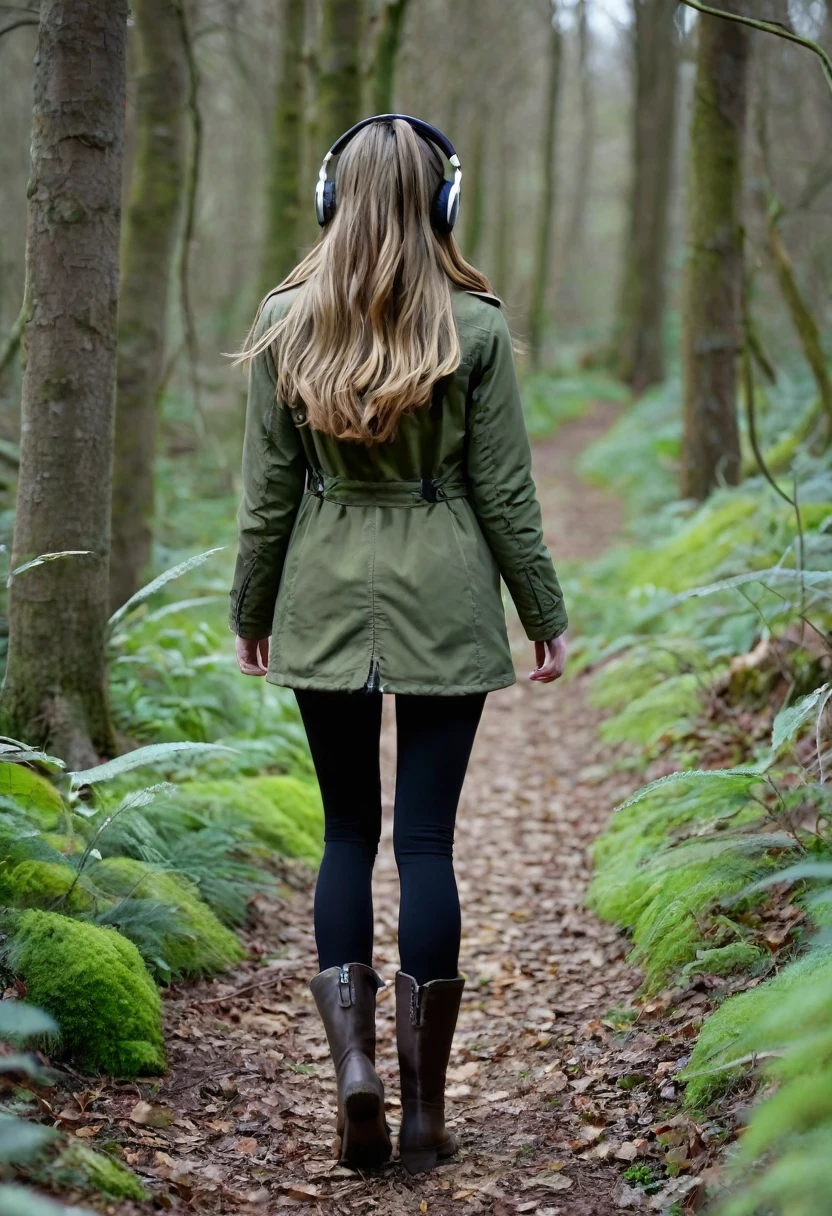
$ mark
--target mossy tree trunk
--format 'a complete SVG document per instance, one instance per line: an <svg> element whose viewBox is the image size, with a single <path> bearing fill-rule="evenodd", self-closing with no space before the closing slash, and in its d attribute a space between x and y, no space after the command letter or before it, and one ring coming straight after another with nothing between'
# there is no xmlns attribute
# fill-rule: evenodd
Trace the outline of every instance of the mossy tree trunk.
<svg viewBox="0 0 832 1216"><path fill-rule="evenodd" d="M615 341L615 365L618 376L638 394L665 377L664 332L668 236L676 120L678 57L674 0L633 0L633 40L632 175L624 264Z"/></svg>
<svg viewBox="0 0 832 1216"><path fill-rule="evenodd" d="M0 706L5 731L32 743L46 745L77 768L115 751L114 735L108 710L105 660L119 261L119 240L124 127L127 0L43 0L35 64L32 152L27 238L29 318L26 327L27 358L23 381L20 466L12 570L44 553L82 550L86 554L50 561L13 577L9 594L9 657Z"/></svg>
<svg viewBox="0 0 832 1216"><path fill-rule="evenodd" d="M181 224L186 159L188 70L177 7L183 0L132 0L137 42L136 154L122 249L122 279L119 301L118 356L110 579L110 607L120 607L139 588L151 554L154 504L154 470L158 393L163 373L168 315L168 302L177 237Z"/></svg>
<svg viewBox="0 0 832 1216"><path fill-rule="evenodd" d="M396 65L401 44L404 26L409 0L381 0L378 31L376 38L372 88L373 92L373 112L377 114L393 112L394 105Z"/></svg>
<svg viewBox="0 0 832 1216"><path fill-rule="evenodd" d="M274 111L267 210L267 227L260 295L264 295L286 276L298 260L301 222L301 182L303 157L305 65L304 56L306 0L281 0L281 57Z"/></svg>
<svg viewBox="0 0 832 1216"><path fill-rule="evenodd" d="M737 484L742 475L737 420L737 357L741 344L741 314L743 271L741 211L749 61L749 30L736 22L703 15L699 19L697 58L690 145L688 208L688 249L683 316L684 412L681 489L683 496L704 500L717 484ZM725 0L724 8L743 14L742 0Z"/></svg>
<svg viewBox="0 0 832 1216"><path fill-rule="evenodd" d="M548 37L548 69L541 155L542 185L535 246L535 256L530 296L529 339L531 365L535 368L539 367L542 355L543 339L548 312L547 297L550 284L556 215L557 135L562 69L562 37L558 0L552 0L551 20Z"/></svg>
<svg viewBox="0 0 832 1216"><path fill-rule="evenodd" d="M317 59L316 102L316 134L323 153L342 133L359 120L362 114L362 52L366 31L366 0L321 0L321 31Z"/></svg>

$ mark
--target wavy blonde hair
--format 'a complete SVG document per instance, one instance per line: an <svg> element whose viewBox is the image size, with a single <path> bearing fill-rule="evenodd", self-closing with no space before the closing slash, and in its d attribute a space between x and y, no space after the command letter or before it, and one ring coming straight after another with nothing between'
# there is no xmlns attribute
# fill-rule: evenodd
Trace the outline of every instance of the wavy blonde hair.
<svg viewBox="0 0 832 1216"><path fill-rule="evenodd" d="M403 413L430 404L435 383L458 368L461 350L453 314L451 285L474 291L491 291L487 278L465 261L452 235L439 235L431 225L431 206L445 173L439 150L418 136L406 121L393 120L368 126L347 145L337 164L337 211L314 247L279 287L300 289L286 313L255 341L253 328L238 359L249 360L270 347L277 374L277 398L286 404L304 403L310 427L337 438L372 444L391 440Z"/></svg>

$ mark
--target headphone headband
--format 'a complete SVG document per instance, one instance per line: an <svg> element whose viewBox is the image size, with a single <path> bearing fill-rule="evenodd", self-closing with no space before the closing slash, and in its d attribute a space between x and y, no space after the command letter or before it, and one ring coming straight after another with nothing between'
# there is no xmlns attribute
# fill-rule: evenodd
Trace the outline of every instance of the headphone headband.
<svg viewBox="0 0 832 1216"><path fill-rule="evenodd" d="M397 120L405 121L422 137L438 146L455 168L458 161L458 156L452 143L438 128L421 119L401 113L391 113L372 116L359 121L338 138L328 152L327 159L339 155L358 132L370 125Z"/></svg>
<svg viewBox="0 0 832 1216"><path fill-rule="evenodd" d="M320 225L325 226L335 213L335 182L328 180L328 167L331 160L340 155L356 134L369 125L400 120L409 124L416 134L435 145L447 158L454 170L453 181L444 180L433 203L432 218L435 228L442 233L451 233L458 214L462 175L460 160L452 143L440 130L428 122L405 114L392 113L372 116L359 121L338 138L324 157L320 170L315 193L316 216Z"/></svg>

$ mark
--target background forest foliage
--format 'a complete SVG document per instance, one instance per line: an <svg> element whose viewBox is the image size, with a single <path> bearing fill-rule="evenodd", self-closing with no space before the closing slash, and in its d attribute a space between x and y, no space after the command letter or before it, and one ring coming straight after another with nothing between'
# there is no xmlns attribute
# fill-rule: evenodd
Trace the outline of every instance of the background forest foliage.
<svg viewBox="0 0 832 1216"><path fill-rule="evenodd" d="M0 773L0 974L18 1000L0 1002L0 1077L9 1096L0 1114L0 1160L42 1186L142 1200L144 1189L115 1157L79 1148L30 1120L42 1067L27 1043L85 1070L129 1077L165 1068L159 985L228 969L242 956L237 934L253 895L275 889L289 864L316 864L323 815L293 701L283 690L237 677L224 614L234 538L244 387L222 354L239 346L260 301L316 237L310 194L322 153L359 116L397 107L437 122L457 144L465 171L460 245L491 276L515 333L529 432L545 437L600 398L620 404L619 421L582 459L583 476L617 491L628 509L626 539L588 569L565 571L578 670L588 671L612 760L645 781L596 844L592 907L630 932L646 996L707 979L718 1000L682 1075L692 1110L718 1110L731 1094L762 1095L711 1199L723 1213L817 1214L829 1201L832 1153L832 868L828 789L830 630L832 626L832 393L824 345L830 317L829 141L832 95L811 49L661 0L133 0L4 6L0 28L0 206L0 474L8 584ZM827 0L726 0L725 6L832 48L832 16ZM61 94L70 67L91 54L100 87ZM2 1187L2 1212L55 1212L27 1191ZM49 175L58 145L69 137L77 153L68 184Z"/></svg>

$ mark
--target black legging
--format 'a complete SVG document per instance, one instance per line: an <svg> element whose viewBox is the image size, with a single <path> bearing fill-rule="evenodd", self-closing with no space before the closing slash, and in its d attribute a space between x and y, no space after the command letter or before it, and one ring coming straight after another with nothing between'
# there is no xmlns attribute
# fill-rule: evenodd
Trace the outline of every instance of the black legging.
<svg viewBox="0 0 832 1216"><path fill-rule="evenodd" d="M456 977L460 940L460 909L452 859L455 813L486 694L442 697L403 695L396 696L397 762L393 840L401 887L398 940L401 969L419 982ZM295 691L321 788L325 814L325 847L315 893L315 930L320 969L355 961L372 966L373 942L372 872L381 831L381 790L379 756L382 698L380 693Z"/></svg>

